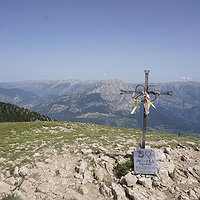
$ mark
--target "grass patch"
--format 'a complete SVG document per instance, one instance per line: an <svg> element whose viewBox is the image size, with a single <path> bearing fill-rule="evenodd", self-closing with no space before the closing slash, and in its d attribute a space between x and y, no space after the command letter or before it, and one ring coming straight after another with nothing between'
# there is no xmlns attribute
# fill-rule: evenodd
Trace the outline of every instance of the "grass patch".
<svg viewBox="0 0 200 200"><path fill-rule="evenodd" d="M8 123L0 123L0 141L1 139L0 148L0 158L6 158L6 162L0 164L5 166L8 161L17 161L20 166L20 160L22 165L25 164L30 163L35 153L43 152L44 149L50 148L55 149L57 153L61 153L64 145L80 144L84 143L89 146L95 143L99 144L104 147L110 147L116 144L120 145L122 149L127 150L130 145L139 144L141 139L141 131L135 130L134 129L118 128L88 123L68 122L12 122ZM153 132L149 132L147 135L147 141L156 147L160 147L163 145L162 141L165 141L167 145L175 145L178 143L195 148L200 146L200 142L199 138L194 138L178 136L174 134L162 134ZM98 149L92 148L96 155L100 153ZM126 141L132 139L133 139L133 143L126 143ZM188 140L190 142L188 145Z"/></svg>
<svg viewBox="0 0 200 200"><path fill-rule="evenodd" d="M129 169L133 169L133 162L129 160L123 163L118 163L114 169L114 172L117 177L120 178L123 176L124 176L131 170Z"/></svg>

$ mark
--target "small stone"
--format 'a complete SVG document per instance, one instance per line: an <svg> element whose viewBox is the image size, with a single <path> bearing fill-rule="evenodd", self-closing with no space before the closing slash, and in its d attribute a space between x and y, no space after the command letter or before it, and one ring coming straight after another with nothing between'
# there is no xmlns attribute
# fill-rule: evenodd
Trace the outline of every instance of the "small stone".
<svg viewBox="0 0 200 200"><path fill-rule="evenodd" d="M131 157L132 156L134 151L134 147L130 147L126 153L127 158L128 157Z"/></svg>
<svg viewBox="0 0 200 200"><path fill-rule="evenodd" d="M90 171L88 170L87 170L84 172L82 184L87 183L92 183L93 179Z"/></svg>
<svg viewBox="0 0 200 200"><path fill-rule="evenodd" d="M82 149L81 151L83 155L88 155L92 153L92 150L90 149Z"/></svg>
<svg viewBox="0 0 200 200"><path fill-rule="evenodd" d="M28 173L28 169L25 167L21 167L19 171L19 175L23 177L27 175Z"/></svg>
<svg viewBox="0 0 200 200"><path fill-rule="evenodd" d="M15 176L19 176L19 167L17 166L15 166L13 174Z"/></svg>
<svg viewBox="0 0 200 200"><path fill-rule="evenodd" d="M88 166L87 162L83 161L81 161L79 167L78 166L78 171L80 174L84 174Z"/></svg>
<svg viewBox="0 0 200 200"><path fill-rule="evenodd" d="M180 148L185 148L185 146L183 146L183 145L179 143L180 144L175 145L177 146L175 147L179 149Z"/></svg>
<svg viewBox="0 0 200 200"><path fill-rule="evenodd" d="M169 154L171 153L172 149L169 147L165 147L164 149L164 153Z"/></svg>
<svg viewBox="0 0 200 200"><path fill-rule="evenodd" d="M135 187L131 188L127 187L126 189L126 193L130 200L143 200L150 199L145 197L144 198L143 192L142 192L137 188L133 188Z"/></svg>
<svg viewBox="0 0 200 200"><path fill-rule="evenodd" d="M124 189L119 185L115 183L111 183L111 186L114 197L114 200L127 200Z"/></svg>
<svg viewBox="0 0 200 200"><path fill-rule="evenodd" d="M108 152L110 152L105 148L100 146L98 149L99 149L99 151L105 154Z"/></svg>
<svg viewBox="0 0 200 200"><path fill-rule="evenodd" d="M0 182L0 197L2 197L4 195L9 195L10 193L10 185L8 185L8 184L1 181Z"/></svg>
<svg viewBox="0 0 200 200"><path fill-rule="evenodd" d="M190 141L186 141L187 144L192 145L197 145L195 143Z"/></svg>
<svg viewBox="0 0 200 200"><path fill-rule="evenodd" d="M83 195L87 195L89 193L88 189L85 185L81 184L79 188L81 192Z"/></svg>
<svg viewBox="0 0 200 200"><path fill-rule="evenodd" d="M99 168L95 170L94 175L95 179L101 181L103 180L104 176L104 171L102 167L99 167Z"/></svg>
<svg viewBox="0 0 200 200"><path fill-rule="evenodd" d="M40 155L40 153L36 153L32 156L35 157L39 157Z"/></svg>
<svg viewBox="0 0 200 200"><path fill-rule="evenodd" d="M102 195L106 197L111 197L112 196L112 192L110 188L106 186L106 184L102 182L101 184L100 182L100 185L99 190Z"/></svg>
<svg viewBox="0 0 200 200"><path fill-rule="evenodd" d="M10 185L14 186L17 182L17 180L13 177L9 177L11 178L8 178L6 182Z"/></svg>
<svg viewBox="0 0 200 200"><path fill-rule="evenodd" d="M178 199L181 200L190 200L190 198L184 193L180 195L179 195Z"/></svg>
<svg viewBox="0 0 200 200"><path fill-rule="evenodd" d="M152 188L152 180L149 178L145 178L141 177L143 178L139 178L137 182L147 188Z"/></svg>
<svg viewBox="0 0 200 200"><path fill-rule="evenodd" d="M3 163L7 160L5 158L0 158L0 163Z"/></svg>
<svg viewBox="0 0 200 200"><path fill-rule="evenodd" d="M152 181L152 186L155 187L159 187L161 185L161 181L157 178L154 178Z"/></svg>
<svg viewBox="0 0 200 200"><path fill-rule="evenodd" d="M48 159L45 159L45 163L47 164L52 163L52 160L50 158L46 158Z"/></svg>
<svg viewBox="0 0 200 200"><path fill-rule="evenodd" d="M5 174L6 177L9 178L11 176L10 171L6 171Z"/></svg>
<svg viewBox="0 0 200 200"><path fill-rule="evenodd" d="M161 150L160 149L156 149L155 152L156 156L156 160L159 161L166 161L166 157L165 153Z"/></svg>
<svg viewBox="0 0 200 200"><path fill-rule="evenodd" d="M124 179L125 184L129 187L134 186L136 184L137 180L136 176L134 175L130 172L129 173L125 175L123 179Z"/></svg>
<svg viewBox="0 0 200 200"><path fill-rule="evenodd" d="M197 196L194 190L190 189L189 188L188 195L192 198L197 199Z"/></svg>
<svg viewBox="0 0 200 200"><path fill-rule="evenodd" d="M183 155L181 157L181 161L187 161L187 157Z"/></svg>
<svg viewBox="0 0 200 200"><path fill-rule="evenodd" d="M200 150L198 146L197 148L196 146L195 151L198 151L199 153Z"/></svg>
<svg viewBox="0 0 200 200"><path fill-rule="evenodd" d="M174 194L176 192L174 187L170 187L172 188L169 188L169 192L172 194Z"/></svg>

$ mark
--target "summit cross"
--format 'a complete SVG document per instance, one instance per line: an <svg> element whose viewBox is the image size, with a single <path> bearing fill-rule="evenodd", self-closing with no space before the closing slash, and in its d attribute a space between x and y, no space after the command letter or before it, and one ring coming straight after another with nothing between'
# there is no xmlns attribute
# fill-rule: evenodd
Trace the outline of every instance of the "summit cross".
<svg viewBox="0 0 200 200"><path fill-rule="evenodd" d="M153 103L157 98L160 95L167 95L172 96L172 92L153 91L149 90L150 87L155 85L149 85L149 70L144 70L145 76L145 83L144 85L140 84L136 86L134 91L128 90L130 91L124 90L120 90L120 94L131 94L135 103L135 106L131 113L132 114L135 112L141 102L143 103L143 129L142 140L140 146L140 148L145 149L146 136L147 130L147 121L150 107L152 106L154 107Z"/></svg>

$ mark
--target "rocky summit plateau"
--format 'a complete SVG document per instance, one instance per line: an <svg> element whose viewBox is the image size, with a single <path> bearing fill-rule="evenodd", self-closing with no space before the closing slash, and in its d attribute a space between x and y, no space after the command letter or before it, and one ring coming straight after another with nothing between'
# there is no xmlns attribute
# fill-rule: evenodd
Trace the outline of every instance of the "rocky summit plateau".
<svg viewBox="0 0 200 200"><path fill-rule="evenodd" d="M141 131L134 129L116 128L88 123L44 122L23 122L19 123L4 123L0 124L1 139L0 148L0 199L5 200L11 199L16 200L64 200L150 200L200 200L200 140L197 138L184 137L171 134L161 134L157 132L148 132L146 144L146 148L150 148L154 149L156 154L157 175L150 175L136 174L133 167L133 151L137 148L141 138Z"/></svg>

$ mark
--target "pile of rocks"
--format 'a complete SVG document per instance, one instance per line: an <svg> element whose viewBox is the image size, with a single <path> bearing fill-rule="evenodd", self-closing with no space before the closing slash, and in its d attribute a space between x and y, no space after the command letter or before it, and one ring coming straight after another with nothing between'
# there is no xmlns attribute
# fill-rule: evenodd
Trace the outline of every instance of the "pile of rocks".
<svg viewBox="0 0 200 200"><path fill-rule="evenodd" d="M105 199L110 200L144 200L148 199L157 200L179 199L188 200L200 200L200 152L190 147L185 147L179 144L174 148L167 148L155 149L158 172L156 176L150 175L137 175L131 167L125 174L119 176L116 171L116 166L132 162L132 153L135 147L130 148L126 153L118 145L115 149L113 146L102 147L97 144L93 144L89 149L85 144L78 147L74 145L66 146L61 153L55 151L49 152L47 158L36 157L43 154L37 154L31 163L22 166L15 163L14 170L6 169L0 169L1 174L0 179L0 199L12 196L22 200L30 199L35 200L46 199L51 200L88 200L92 199L101 200ZM1 162L6 162L2 158Z"/></svg>

